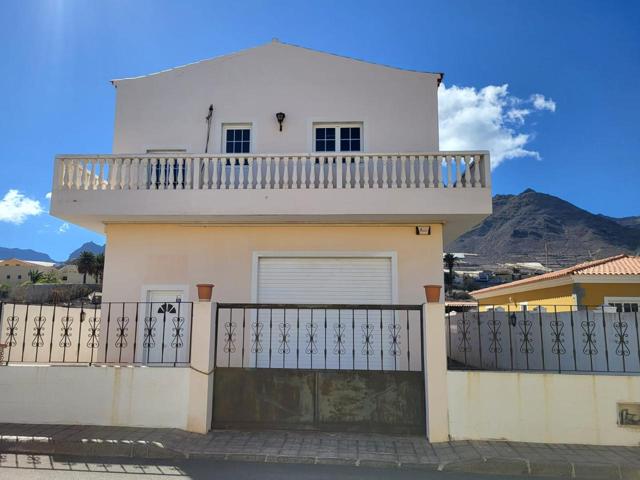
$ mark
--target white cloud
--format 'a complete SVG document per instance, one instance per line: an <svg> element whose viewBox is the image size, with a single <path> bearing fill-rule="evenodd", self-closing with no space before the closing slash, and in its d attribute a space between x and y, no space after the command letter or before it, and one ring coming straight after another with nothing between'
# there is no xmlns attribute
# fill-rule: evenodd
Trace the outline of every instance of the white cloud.
<svg viewBox="0 0 640 480"><path fill-rule="evenodd" d="M539 94L535 94L531 96L531 100L535 109L540 110L547 110L555 113L556 107L556 103L551 99L546 99L544 95Z"/></svg>
<svg viewBox="0 0 640 480"><path fill-rule="evenodd" d="M45 198L49 200L51 199L52 194L53 193L49 192L45 195Z"/></svg>
<svg viewBox="0 0 640 480"><path fill-rule="evenodd" d="M66 233L69 229L70 227L69 223L64 222L58 229L58 233L62 234Z"/></svg>
<svg viewBox="0 0 640 480"><path fill-rule="evenodd" d="M0 201L0 221L16 224L22 224L28 217L40 215L44 211L39 201L26 197L17 190L11 188Z"/></svg>
<svg viewBox="0 0 640 480"><path fill-rule="evenodd" d="M499 86L490 85L478 90L472 87L464 87L452 86L448 88L443 83L439 91L439 109L440 149L445 150L472 150L485 149L490 151L492 167L495 167L505 160L525 157L540 158L539 153L526 147L533 135L519 130L525 125L526 121L535 110L544 110L555 111L555 102L539 94L532 95L527 101L514 96L509 93L507 84Z"/></svg>

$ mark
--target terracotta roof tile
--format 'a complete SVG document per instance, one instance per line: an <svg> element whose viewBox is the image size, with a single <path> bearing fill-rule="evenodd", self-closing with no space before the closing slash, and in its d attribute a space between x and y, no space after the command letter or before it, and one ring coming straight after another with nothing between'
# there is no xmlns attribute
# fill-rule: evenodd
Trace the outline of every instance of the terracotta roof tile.
<svg viewBox="0 0 640 480"><path fill-rule="evenodd" d="M471 292L472 295L480 293L485 293L497 291L507 288L574 275L640 275L640 256L630 256L623 254L606 258L587 262L544 274L532 277Z"/></svg>

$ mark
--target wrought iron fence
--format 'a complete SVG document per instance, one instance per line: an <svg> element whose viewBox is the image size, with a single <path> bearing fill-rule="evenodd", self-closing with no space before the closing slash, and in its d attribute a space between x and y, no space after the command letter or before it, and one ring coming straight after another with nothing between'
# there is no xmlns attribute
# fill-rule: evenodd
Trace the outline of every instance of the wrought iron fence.
<svg viewBox="0 0 640 480"><path fill-rule="evenodd" d="M99 305L81 303L80 307L69 304L32 304L0 303L0 343L5 344L3 363L37 363L60 364L74 363L89 364L136 364L174 366L190 364L191 351L192 304L188 302L110 302Z"/></svg>
<svg viewBox="0 0 640 480"><path fill-rule="evenodd" d="M615 308L603 306L596 307L551 305L519 310L506 309L481 306L472 311L452 312L447 314L447 347L450 369L509 370L522 371L589 372L635 374L640 374L640 336L638 312L618 312Z"/></svg>
<svg viewBox="0 0 640 480"><path fill-rule="evenodd" d="M216 334L215 355L216 367L311 369L337 370L422 371L424 364L424 337L422 305L345 305L221 303L217 307L215 330Z"/></svg>

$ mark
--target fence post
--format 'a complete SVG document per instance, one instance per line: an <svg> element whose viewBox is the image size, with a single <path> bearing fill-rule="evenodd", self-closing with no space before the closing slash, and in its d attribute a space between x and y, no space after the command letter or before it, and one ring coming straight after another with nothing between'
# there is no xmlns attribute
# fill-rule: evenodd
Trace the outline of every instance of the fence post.
<svg viewBox="0 0 640 480"><path fill-rule="evenodd" d="M212 421L213 401L213 382L215 334L215 318L218 304L206 301L194 302L192 306L193 310L191 330L191 356L189 390L189 406L187 420L187 430L199 433L205 433L210 430Z"/></svg>
<svg viewBox="0 0 640 480"><path fill-rule="evenodd" d="M422 346L424 350L425 388L426 407L427 435L430 442L443 442L449 440L448 405L446 334L445 308L443 302L436 303L427 303L423 305L423 324L425 341Z"/></svg>

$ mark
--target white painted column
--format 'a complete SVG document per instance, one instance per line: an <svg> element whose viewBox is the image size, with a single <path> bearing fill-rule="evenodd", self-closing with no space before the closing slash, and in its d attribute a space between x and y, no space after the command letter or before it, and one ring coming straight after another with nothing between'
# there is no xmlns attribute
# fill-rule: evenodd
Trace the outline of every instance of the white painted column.
<svg viewBox="0 0 640 480"><path fill-rule="evenodd" d="M436 303L426 303L423 308L425 327L425 367L426 377L425 381L426 393L427 423L427 435L430 442L443 442L449 440L448 403L447 368L446 345L446 330L444 301Z"/></svg>
<svg viewBox="0 0 640 480"><path fill-rule="evenodd" d="M215 334L214 330L216 309L216 304L209 302L194 302L193 307L192 337L191 354L191 368L189 384L189 404L187 422L187 430L193 432L204 434L210 430L212 421L213 388L214 352Z"/></svg>

